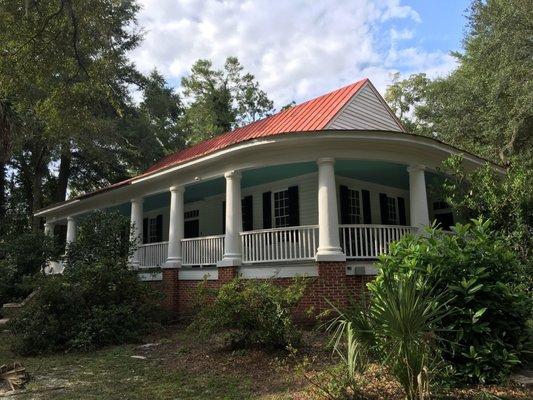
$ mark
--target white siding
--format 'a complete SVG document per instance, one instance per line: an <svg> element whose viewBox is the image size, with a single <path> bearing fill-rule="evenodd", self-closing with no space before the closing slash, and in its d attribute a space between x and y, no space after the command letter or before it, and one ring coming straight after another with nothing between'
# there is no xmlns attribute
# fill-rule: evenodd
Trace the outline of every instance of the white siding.
<svg viewBox="0 0 533 400"><path fill-rule="evenodd" d="M395 119L391 114L388 108L378 96L373 90L369 84L365 85L326 127L329 129L347 129L376 130L403 131Z"/></svg>
<svg viewBox="0 0 533 400"><path fill-rule="evenodd" d="M243 189L242 196L253 195L253 229L263 229L263 210L262 197L263 193L268 191L273 192L297 185L299 190L300 225L318 225L318 187L317 174L313 173ZM200 236L207 236L221 234L223 225L222 218L223 214L222 209L225 196L221 194L202 200L185 204L184 211L199 210L199 216ZM409 224L409 191L386 186L348 178L336 176L337 194L339 185L345 185L353 189L370 191L372 224L381 224L381 220L379 200L379 193L384 193L392 197L403 197L405 201L407 223ZM163 241L168 240L169 217L169 208L163 208L144 213L144 217L154 217L163 214ZM340 215L340 203L338 207Z"/></svg>

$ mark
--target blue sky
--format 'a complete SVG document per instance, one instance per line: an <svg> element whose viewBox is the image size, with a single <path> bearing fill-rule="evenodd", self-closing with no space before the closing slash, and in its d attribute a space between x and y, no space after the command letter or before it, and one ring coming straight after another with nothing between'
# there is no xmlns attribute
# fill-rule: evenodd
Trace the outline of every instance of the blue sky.
<svg viewBox="0 0 533 400"><path fill-rule="evenodd" d="M415 29L417 35L413 39L413 45L417 45L429 51L438 49L443 51L456 50L461 50L461 42L463 37L463 33L467 22L465 15L471 1L461 0L408 0L403 3L413 8L420 15L421 21ZM396 22L398 25L402 22Z"/></svg>
<svg viewBox="0 0 533 400"><path fill-rule="evenodd" d="M460 50L466 22L465 13L470 1L462 0L303 0L278 1L268 0L141 0L143 8L139 16L139 25L146 31L143 44L130 55L138 67L144 73L156 68L167 78L171 85L178 87L181 77L188 73L193 62L199 58L209 58L219 68L227 56L237 56L246 69L254 74L262 87L274 101L278 108L293 100L300 102L368 76L382 93L396 71L406 76L412 73L425 72L431 77L444 76L455 68L455 59L449 55L451 50Z"/></svg>

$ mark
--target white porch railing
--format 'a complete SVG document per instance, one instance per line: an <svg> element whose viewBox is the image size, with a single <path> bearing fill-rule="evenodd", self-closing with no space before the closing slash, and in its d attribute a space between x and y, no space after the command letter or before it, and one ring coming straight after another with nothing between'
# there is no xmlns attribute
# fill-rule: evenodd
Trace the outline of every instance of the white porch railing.
<svg viewBox="0 0 533 400"><path fill-rule="evenodd" d="M161 267L165 262L167 258L168 250L168 242L160 242L154 243L144 244L139 246L140 260L140 264L141 268L150 268Z"/></svg>
<svg viewBox="0 0 533 400"><path fill-rule="evenodd" d="M224 235L217 235L215 236L211 236L192 238L182 240L182 256L183 258L182 265L187 266L203 266L214 265L223 258L224 250Z"/></svg>
<svg viewBox="0 0 533 400"><path fill-rule="evenodd" d="M340 238L341 246L346 255L347 259L371 259L376 258L381 254L388 252L390 243L399 239L403 236L407 234L416 232L417 228L409 226L387 225L340 225Z"/></svg>
<svg viewBox="0 0 533 400"><path fill-rule="evenodd" d="M258 230L242 232L241 235L243 258L243 263L248 263L282 261L305 260L314 259L318 243L318 226L300 226Z"/></svg>
<svg viewBox="0 0 533 400"><path fill-rule="evenodd" d="M318 244L318 226L311 225L240 232L243 256L243 263L253 263L280 262L302 260L314 260ZM409 226L385 225L340 225L340 238L341 246L346 255L347 259L373 259L388 251L390 242L400 239L403 235L416 232L417 228ZM224 235L211 236L185 239L181 242L183 259L182 266L206 266L215 265L223 258L224 250ZM141 268L148 268L161 267L166 261L168 249L168 242L143 244L139 247Z"/></svg>

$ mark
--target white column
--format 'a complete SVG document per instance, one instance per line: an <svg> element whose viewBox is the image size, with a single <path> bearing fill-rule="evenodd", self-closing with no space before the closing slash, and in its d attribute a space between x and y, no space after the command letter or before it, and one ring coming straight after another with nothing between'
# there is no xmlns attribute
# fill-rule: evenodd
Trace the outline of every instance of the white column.
<svg viewBox="0 0 533 400"><path fill-rule="evenodd" d="M67 246L76 240L76 220L72 217L68 217L67 220L67 225L66 242Z"/></svg>
<svg viewBox="0 0 533 400"><path fill-rule="evenodd" d="M180 268L182 263L182 252L181 241L184 235L184 186L174 186L170 188L171 197L170 202L170 216L168 242L168 251L167 260L163 268Z"/></svg>
<svg viewBox="0 0 533 400"><path fill-rule="evenodd" d="M337 197L335 181L334 162L334 158L322 158L317 161L318 167L318 202L319 236L319 246L316 255L316 261L345 261L346 257L340 246L337 204Z"/></svg>
<svg viewBox="0 0 533 400"><path fill-rule="evenodd" d="M407 170L409 174L410 208L410 225L421 228L430 224L425 179L425 167L422 165L417 165L413 166L410 166Z"/></svg>
<svg viewBox="0 0 533 400"><path fill-rule="evenodd" d="M226 203L225 224L226 228L225 235L224 258L218 264L218 266L239 266L242 262L242 255L240 235L242 228L242 216L241 193L241 174L237 171L225 172L226 184Z"/></svg>
<svg viewBox="0 0 533 400"><path fill-rule="evenodd" d="M47 221L44 225L44 234L47 236L53 236L54 234L54 228L55 224L52 222L51 221Z"/></svg>
<svg viewBox="0 0 533 400"><path fill-rule="evenodd" d="M139 246L142 245L143 231L143 198L136 198L131 200L131 226L130 239L136 243L136 247L135 251L131 254L130 259L130 264L133 269L136 269L140 267L140 250Z"/></svg>

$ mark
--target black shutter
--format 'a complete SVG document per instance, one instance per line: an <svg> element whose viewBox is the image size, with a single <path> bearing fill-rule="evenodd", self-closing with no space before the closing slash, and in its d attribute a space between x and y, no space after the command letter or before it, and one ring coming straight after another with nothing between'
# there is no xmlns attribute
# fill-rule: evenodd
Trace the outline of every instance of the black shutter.
<svg viewBox="0 0 533 400"><path fill-rule="evenodd" d="M399 220L399 224L402 225L407 225L406 218L405 202L404 198L400 197L397 198L398 204Z"/></svg>
<svg viewBox="0 0 533 400"><path fill-rule="evenodd" d="M264 192L262 196L263 196L263 229L268 229L272 228L272 204L271 206L272 198L272 194L269 190L269 192Z"/></svg>
<svg viewBox="0 0 533 400"><path fill-rule="evenodd" d="M142 243L144 244L148 243L148 228L149 224L148 222L148 218L144 218L143 221L143 228Z"/></svg>
<svg viewBox="0 0 533 400"><path fill-rule="evenodd" d="M288 188L289 212L289 226L299 226L300 222L299 221L299 203L298 186L293 186Z"/></svg>
<svg viewBox="0 0 533 400"><path fill-rule="evenodd" d="M253 196L251 195L247 196L242 199L242 216L243 228L242 226L243 231L249 231L253 230Z"/></svg>
<svg viewBox="0 0 533 400"><path fill-rule="evenodd" d="M157 242L162 242L163 240L163 215L158 215L156 218L156 228Z"/></svg>
<svg viewBox="0 0 533 400"><path fill-rule="evenodd" d="M371 209L370 196L370 192L367 190L362 190L362 201L363 219L363 223L366 224L371 224L372 222Z"/></svg>
<svg viewBox="0 0 533 400"><path fill-rule="evenodd" d="M224 200L222 203L222 233L225 234L226 222L225 217L226 219L226 203Z"/></svg>
<svg viewBox="0 0 533 400"><path fill-rule="evenodd" d="M379 194L380 203L381 223L385 225L389 224L388 212L387 199L387 195L383 193Z"/></svg>
<svg viewBox="0 0 533 400"><path fill-rule="evenodd" d="M340 201L341 223L342 224L349 224L351 223L349 213L349 190L347 186L341 185L340 185L339 189Z"/></svg>

